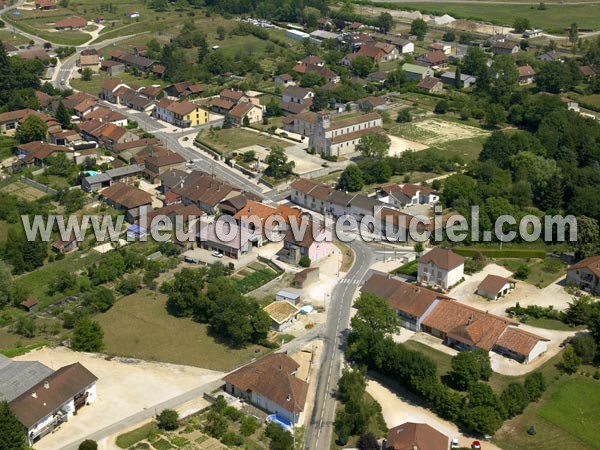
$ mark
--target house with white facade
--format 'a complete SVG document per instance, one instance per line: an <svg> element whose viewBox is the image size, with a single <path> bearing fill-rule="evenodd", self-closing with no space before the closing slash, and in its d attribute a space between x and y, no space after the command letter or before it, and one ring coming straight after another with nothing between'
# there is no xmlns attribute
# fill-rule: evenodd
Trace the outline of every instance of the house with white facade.
<svg viewBox="0 0 600 450"><path fill-rule="evenodd" d="M439 247L435 247L418 259L418 272L417 281L420 283L445 290L449 290L453 286L460 282L464 276L464 258L450 250Z"/></svg>
<svg viewBox="0 0 600 450"><path fill-rule="evenodd" d="M581 261L571 266L567 270L567 282L573 285L575 285L582 289L596 294L600 294L600 256L592 256Z"/></svg>
<svg viewBox="0 0 600 450"><path fill-rule="evenodd" d="M476 293L479 295L485 297L491 300L496 300L508 294L513 289L515 284L512 280L492 274L489 274L478 286Z"/></svg>
<svg viewBox="0 0 600 450"><path fill-rule="evenodd" d="M276 414L285 418L295 425L302 425L304 418L304 410L309 384L296 376L299 366L297 362L286 354L282 353L274 353L253 362L229 374L223 378L226 392L241 398L255 406L271 414Z"/></svg>
<svg viewBox="0 0 600 450"><path fill-rule="evenodd" d="M96 385L97 377L78 362L59 369L44 379L28 389L9 403L10 408L24 428L28 444L32 445L43 437L52 432L59 426L73 418L81 408L96 400Z"/></svg>
<svg viewBox="0 0 600 450"><path fill-rule="evenodd" d="M383 202L394 206L401 209L410 206L421 204L426 204L433 205L439 202L439 193L430 187L412 184L404 184L400 185L391 183L380 186L377 191L377 197Z"/></svg>

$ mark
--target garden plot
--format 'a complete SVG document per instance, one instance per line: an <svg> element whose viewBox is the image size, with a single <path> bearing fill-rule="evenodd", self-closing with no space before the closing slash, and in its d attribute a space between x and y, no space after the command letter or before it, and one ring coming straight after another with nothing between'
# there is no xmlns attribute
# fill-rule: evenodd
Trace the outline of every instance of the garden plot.
<svg viewBox="0 0 600 450"><path fill-rule="evenodd" d="M439 119L428 119L423 121L409 124L401 126L393 130L393 134L428 146L433 146L447 142L474 138L487 135L488 132L471 126Z"/></svg>
<svg viewBox="0 0 600 450"><path fill-rule="evenodd" d="M32 186L30 186L22 182L18 181L6 186L0 190L0 192L7 194L11 194L16 196L23 200L28 201L34 201L48 194Z"/></svg>

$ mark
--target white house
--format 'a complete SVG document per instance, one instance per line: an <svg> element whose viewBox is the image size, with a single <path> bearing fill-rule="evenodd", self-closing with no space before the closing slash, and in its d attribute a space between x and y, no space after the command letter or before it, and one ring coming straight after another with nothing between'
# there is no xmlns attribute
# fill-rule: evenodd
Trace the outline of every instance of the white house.
<svg viewBox="0 0 600 450"><path fill-rule="evenodd" d="M377 196L383 202L394 206L398 208L402 208L419 204L427 204L432 205L439 202L439 193L430 187L411 184L398 185L394 183L383 185L378 189Z"/></svg>
<svg viewBox="0 0 600 450"><path fill-rule="evenodd" d="M29 446L51 432L63 423L73 418L77 411L95 400L97 396L96 391L96 385L97 377L78 362L61 368L21 394L9 403L10 408L26 431L26 436Z"/></svg>
<svg viewBox="0 0 600 450"><path fill-rule="evenodd" d="M567 281L571 284L573 284L583 289L600 295L600 256L593 256L583 260L576 264L571 266L567 270Z"/></svg>
<svg viewBox="0 0 600 450"><path fill-rule="evenodd" d="M301 425L304 418L303 414L308 390L308 383L296 376L299 364L285 353L274 353L251 363L229 374L223 378L225 385L225 391L235 396L241 397L246 401L270 413L279 415L287 419L294 424Z"/></svg>
<svg viewBox="0 0 600 450"><path fill-rule="evenodd" d="M451 250L435 247L424 255L418 259L418 272L417 281L424 284L447 290L461 281L464 275L464 258Z"/></svg>
<svg viewBox="0 0 600 450"><path fill-rule="evenodd" d="M285 103L290 103L309 104L314 96L314 92L309 89L296 86L288 86L284 91L282 97L282 101Z"/></svg>
<svg viewBox="0 0 600 450"><path fill-rule="evenodd" d="M522 363L528 363L543 355L547 350L547 345L548 339L534 334L513 326L508 326L498 339L493 347L493 351L516 360Z"/></svg>

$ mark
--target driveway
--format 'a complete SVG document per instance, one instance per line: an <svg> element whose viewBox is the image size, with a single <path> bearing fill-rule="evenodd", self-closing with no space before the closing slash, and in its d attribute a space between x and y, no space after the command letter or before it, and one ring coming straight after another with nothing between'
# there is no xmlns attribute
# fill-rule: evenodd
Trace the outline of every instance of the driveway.
<svg viewBox="0 0 600 450"><path fill-rule="evenodd" d="M461 446L469 448L472 442L478 438L462 433L455 424L444 420L428 409L421 406L417 398L409 398L408 392L406 397L400 396L399 394L389 389L379 382L374 380L369 380L367 386L367 392L381 405L383 416L388 427L391 428L406 422L426 423L448 436L449 440L457 437ZM501 450L496 446L489 442L482 442L482 450Z"/></svg>
<svg viewBox="0 0 600 450"><path fill-rule="evenodd" d="M105 355L74 352L65 348L45 348L16 358L17 361L38 361L55 370L66 365L79 362L98 377L97 386L97 400L79 411L76 417L61 426L59 430L47 436L36 445L36 450L55 450L83 440L92 433L127 420L131 416L145 410L152 410L156 405L220 379L224 373L199 368L161 363L154 363L124 358L116 358L107 362ZM197 392L194 397L202 394Z"/></svg>

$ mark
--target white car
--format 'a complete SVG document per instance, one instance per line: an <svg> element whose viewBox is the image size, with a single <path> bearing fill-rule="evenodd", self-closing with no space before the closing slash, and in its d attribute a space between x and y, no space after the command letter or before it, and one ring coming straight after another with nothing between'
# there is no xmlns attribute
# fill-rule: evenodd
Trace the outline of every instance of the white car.
<svg viewBox="0 0 600 450"><path fill-rule="evenodd" d="M450 448L452 449L456 449L460 448L459 442L458 438L453 438L455 439L452 439Z"/></svg>
<svg viewBox="0 0 600 450"><path fill-rule="evenodd" d="M212 251L211 255L214 257L218 258L222 258L223 256L223 254L216 250L214 251Z"/></svg>

